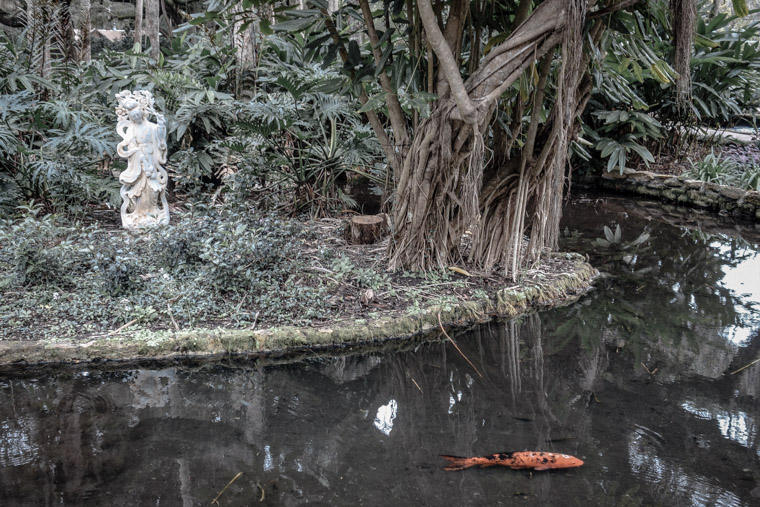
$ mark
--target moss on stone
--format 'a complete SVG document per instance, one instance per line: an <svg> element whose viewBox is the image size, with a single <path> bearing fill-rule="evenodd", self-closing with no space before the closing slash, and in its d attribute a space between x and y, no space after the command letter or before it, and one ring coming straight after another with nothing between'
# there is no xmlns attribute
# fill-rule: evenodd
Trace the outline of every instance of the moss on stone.
<svg viewBox="0 0 760 507"><path fill-rule="evenodd" d="M676 177L654 174L647 171L626 170L625 174L621 175L617 173L613 176L609 173L593 181L602 187L611 190L650 197L654 197L677 203L711 210L727 212L760 220L760 192L743 190L739 188L694 180L682 176Z"/></svg>

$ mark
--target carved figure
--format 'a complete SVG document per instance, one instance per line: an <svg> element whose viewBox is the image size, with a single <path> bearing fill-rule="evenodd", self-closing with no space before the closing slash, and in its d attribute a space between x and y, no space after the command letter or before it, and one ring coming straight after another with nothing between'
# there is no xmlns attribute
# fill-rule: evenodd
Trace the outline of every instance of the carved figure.
<svg viewBox="0 0 760 507"><path fill-rule="evenodd" d="M166 124L164 116L154 109L154 99L150 91L142 90L134 91L124 90L116 95L118 106L116 110L118 121L116 129L122 140L117 146L118 155L128 160L128 168L119 175L119 180L122 185L120 193L122 199L121 212L122 226L129 230L137 230L152 226L169 224L169 209L166 196L168 177L163 165L167 159ZM150 114L156 116L156 124L148 120Z"/></svg>

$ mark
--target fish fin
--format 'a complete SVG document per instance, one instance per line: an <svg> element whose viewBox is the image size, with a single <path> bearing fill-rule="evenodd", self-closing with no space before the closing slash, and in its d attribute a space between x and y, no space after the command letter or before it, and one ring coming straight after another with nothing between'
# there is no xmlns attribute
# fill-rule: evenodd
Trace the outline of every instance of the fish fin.
<svg viewBox="0 0 760 507"><path fill-rule="evenodd" d="M470 460L470 458L462 457L447 455L441 455L439 456L451 462L452 463L443 469L449 471L453 471L462 470L468 468L474 465Z"/></svg>
<svg viewBox="0 0 760 507"><path fill-rule="evenodd" d="M533 469L539 471L544 470L548 470L554 468L554 467L546 465L543 465L539 466L533 467Z"/></svg>

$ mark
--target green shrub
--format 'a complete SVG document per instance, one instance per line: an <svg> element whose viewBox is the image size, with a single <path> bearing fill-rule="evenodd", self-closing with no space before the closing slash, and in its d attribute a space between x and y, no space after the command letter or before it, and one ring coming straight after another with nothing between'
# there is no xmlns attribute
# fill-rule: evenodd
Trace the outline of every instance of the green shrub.
<svg viewBox="0 0 760 507"><path fill-rule="evenodd" d="M743 168L743 173L741 178L741 182L740 187L749 190L760 191L760 164L752 164Z"/></svg>
<svg viewBox="0 0 760 507"><path fill-rule="evenodd" d="M76 277L83 270L82 253L74 247L74 238L80 233L77 227L61 225L56 217L49 215L38 217L41 211L41 206L30 206L25 208L27 213L21 221L14 223L3 221L0 225L6 231L2 238L6 246L0 249L0 288L5 287L43 288L48 287L66 288L74 286Z"/></svg>
<svg viewBox="0 0 760 507"><path fill-rule="evenodd" d="M732 173L736 172L736 166L734 162L715 154L712 148L710 153L706 155L704 159L696 162L689 160L692 168L683 175L702 181L720 184L729 184L734 178Z"/></svg>

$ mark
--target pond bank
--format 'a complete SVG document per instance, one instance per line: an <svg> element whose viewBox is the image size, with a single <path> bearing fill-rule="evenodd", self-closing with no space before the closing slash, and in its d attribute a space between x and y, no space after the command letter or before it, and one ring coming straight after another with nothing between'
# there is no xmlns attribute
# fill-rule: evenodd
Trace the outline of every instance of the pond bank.
<svg viewBox="0 0 760 507"><path fill-rule="evenodd" d="M598 272L578 254L560 253L551 255L552 270L533 277L525 284L501 288L466 300L408 309L400 315L391 314L370 318L352 319L314 327L283 326L264 329L194 329L174 331L124 330L86 341L49 339L22 341L0 341L0 366L18 366L27 364L114 361L143 361L182 358L207 358L241 355L252 358L297 355L312 351L360 347L395 340L400 341L417 335L428 334L430 339L438 339L441 329L486 321L496 316L515 316L534 308L557 306L574 301L589 289Z"/></svg>
<svg viewBox="0 0 760 507"><path fill-rule="evenodd" d="M606 172L599 177L583 179L582 184L595 186L604 190L617 192L628 195L635 195L655 198L670 202L727 214L737 217L751 220L760 221L760 192L695 180L684 177L639 170L627 169L622 173L616 172Z"/></svg>
<svg viewBox="0 0 760 507"><path fill-rule="evenodd" d="M697 137L703 139L705 143L694 143L686 153L663 153L646 168L641 164L636 168L626 168L622 171L611 171L589 172L579 177L577 181L584 186L629 195L648 197L676 204L732 216L741 219L760 222L760 193L754 174L760 164L760 146L756 135L710 129L701 129L700 133L692 132ZM703 181L694 175L703 174L698 171L708 171L711 181Z"/></svg>

